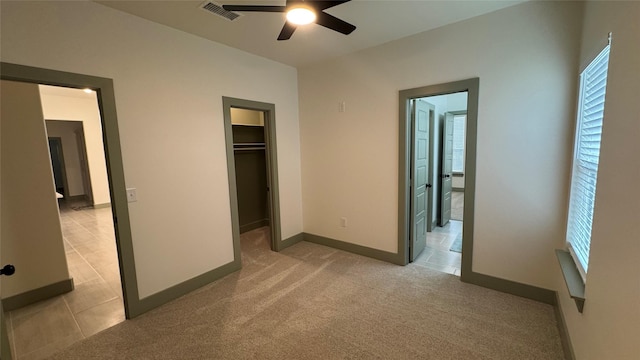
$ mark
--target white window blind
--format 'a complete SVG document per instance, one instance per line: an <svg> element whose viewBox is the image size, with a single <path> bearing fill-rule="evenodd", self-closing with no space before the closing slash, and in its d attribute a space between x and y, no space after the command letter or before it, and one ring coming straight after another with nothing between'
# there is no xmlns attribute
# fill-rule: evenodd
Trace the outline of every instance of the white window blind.
<svg viewBox="0 0 640 360"><path fill-rule="evenodd" d="M585 280L588 267L594 207L595 201L597 176L604 110L609 54L609 46L607 46L589 65L582 73L580 79L578 116L575 142L567 232L567 240L570 251L577 263L584 280Z"/></svg>
<svg viewBox="0 0 640 360"><path fill-rule="evenodd" d="M464 156L465 140L466 118L466 114L461 115L455 115L453 121L453 148L452 167L452 171L462 173L464 172Z"/></svg>

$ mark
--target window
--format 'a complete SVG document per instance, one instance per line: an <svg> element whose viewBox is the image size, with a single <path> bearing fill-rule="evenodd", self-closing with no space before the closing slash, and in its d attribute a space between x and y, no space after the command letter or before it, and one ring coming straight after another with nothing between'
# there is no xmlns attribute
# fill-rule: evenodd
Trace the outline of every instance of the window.
<svg viewBox="0 0 640 360"><path fill-rule="evenodd" d="M452 146L453 150L452 165L452 172L457 173L463 173L464 171L465 134L466 124L466 114L462 114L458 115L454 115L453 122L453 142Z"/></svg>
<svg viewBox="0 0 640 360"><path fill-rule="evenodd" d="M567 231L567 240L569 249L585 282L588 266L596 188L597 176L604 110L609 54L609 45L587 66L580 76L579 101L572 174Z"/></svg>

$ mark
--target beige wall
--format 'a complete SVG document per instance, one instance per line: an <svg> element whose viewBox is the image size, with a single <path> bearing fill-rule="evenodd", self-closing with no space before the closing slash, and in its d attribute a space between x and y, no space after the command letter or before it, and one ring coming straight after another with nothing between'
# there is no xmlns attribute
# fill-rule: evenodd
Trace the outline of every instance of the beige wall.
<svg viewBox="0 0 640 360"><path fill-rule="evenodd" d="M233 125L239 125L260 126L264 126L264 113L259 111L242 109L236 108L231 108L230 110L232 122Z"/></svg>
<svg viewBox="0 0 640 360"><path fill-rule="evenodd" d="M302 232L302 224L297 75L293 68L123 13L92 2L2 2L1 36L2 61L104 77L113 78L126 186L137 188L138 201L129 205L137 277L140 296L145 297L219 267L233 260L229 191L222 105L222 97L227 96L276 104L278 155L282 237L287 238Z"/></svg>
<svg viewBox="0 0 640 360"><path fill-rule="evenodd" d="M640 183L640 104L637 97L640 92L640 21L640 2L586 2L580 62L582 70L592 60L607 43L607 34L613 31L613 41L611 47L596 197L584 312L578 314L575 304L569 297L562 276L557 276L557 282L562 307L577 360L620 359L637 359L640 353L640 240L640 192L635 185ZM576 79L580 70L575 69L573 73Z"/></svg>
<svg viewBox="0 0 640 360"><path fill-rule="evenodd" d="M40 86L43 111L46 120L74 120L83 122L87 155L87 159L91 181L93 203L97 205L110 203L110 196L103 142L102 125L97 100L95 93L82 97L49 94L46 90L41 91L48 86ZM71 93L81 91L76 89L69 89Z"/></svg>
<svg viewBox="0 0 640 360"><path fill-rule="evenodd" d="M552 250L561 244L565 228L570 139L575 102L575 72L579 46L582 4L577 2L528 2L523 4L395 41L334 60L301 69L299 73L303 185L304 228L307 232L390 252L397 252L398 224L398 91L474 77L480 77L475 221L473 271L546 288L555 288L558 265ZM349 228L340 228L340 216L349 218ZM339 101L346 101L346 113L337 113Z"/></svg>
<svg viewBox="0 0 640 360"><path fill-rule="evenodd" d="M69 279L57 204L47 138L37 85L13 82L2 80L1 85L1 125L2 129L1 152L2 181L1 196L1 251L0 264L13 264L16 268L16 273L10 277L3 277L1 297L5 298L65 280Z"/></svg>

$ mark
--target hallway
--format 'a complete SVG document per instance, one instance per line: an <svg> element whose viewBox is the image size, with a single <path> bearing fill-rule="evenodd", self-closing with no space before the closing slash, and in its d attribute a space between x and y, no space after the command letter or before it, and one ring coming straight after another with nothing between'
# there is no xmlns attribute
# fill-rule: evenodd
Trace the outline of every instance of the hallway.
<svg viewBox="0 0 640 360"><path fill-rule="evenodd" d="M413 264L426 267L430 269L458 276L460 276L461 266L461 253L449 250L457 237L462 237L462 229L463 221L451 220L443 227L436 226L432 231L427 233L426 247L422 252L415 260Z"/></svg>

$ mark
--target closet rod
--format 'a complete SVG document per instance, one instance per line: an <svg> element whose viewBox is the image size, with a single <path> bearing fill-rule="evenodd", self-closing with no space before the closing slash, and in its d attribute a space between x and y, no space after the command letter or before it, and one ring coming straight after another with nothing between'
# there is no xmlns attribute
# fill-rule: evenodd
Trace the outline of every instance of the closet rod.
<svg viewBox="0 0 640 360"><path fill-rule="evenodd" d="M263 147L248 147L244 148L234 148L234 151L241 151L258 150L264 150L267 148Z"/></svg>
<svg viewBox="0 0 640 360"><path fill-rule="evenodd" d="M265 146L265 143L234 143L233 146Z"/></svg>

